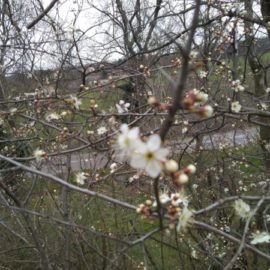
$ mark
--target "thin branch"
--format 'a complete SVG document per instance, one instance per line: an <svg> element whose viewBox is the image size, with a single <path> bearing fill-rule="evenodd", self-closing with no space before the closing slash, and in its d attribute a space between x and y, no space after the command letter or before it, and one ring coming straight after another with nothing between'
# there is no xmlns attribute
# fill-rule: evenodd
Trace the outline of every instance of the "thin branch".
<svg viewBox="0 0 270 270"><path fill-rule="evenodd" d="M199 228L215 233L222 236L227 239L233 242L240 244L241 242L241 240L235 237L220 230L210 225L203 222L198 221L194 221L193 224L194 225ZM244 245L245 249L246 248L260 256L264 258L268 261L270 262L270 257L269 255L262 252L256 248L246 243Z"/></svg>
<svg viewBox="0 0 270 270"><path fill-rule="evenodd" d="M264 197L262 197L262 198L257 204L255 208L252 212L248 219L247 220L245 225L244 230L242 237L241 242L238 249L231 260L230 261L224 268L224 270L228 270L232 268L238 257L241 253L245 246L246 235L247 235L249 229L249 225L252 219L263 203L264 201Z"/></svg>
<svg viewBox="0 0 270 270"><path fill-rule="evenodd" d="M129 209L136 210L136 206L130 204L125 202L120 201L100 193L83 188L78 187L69 183L58 177L50 174L39 171L33 168L29 167L11 159L0 154L0 159L1 159L17 166L24 170L44 177L52 181L68 188L72 190L80 192L101 199L110 203L118 205Z"/></svg>
<svg viewBox="0 0 270 270"><path fill-rule="evenodd" d="M59 0L53 0L43 12L35 19L30 23L27 25L27 29L31 29L33 27L50 11Z"/></svg>

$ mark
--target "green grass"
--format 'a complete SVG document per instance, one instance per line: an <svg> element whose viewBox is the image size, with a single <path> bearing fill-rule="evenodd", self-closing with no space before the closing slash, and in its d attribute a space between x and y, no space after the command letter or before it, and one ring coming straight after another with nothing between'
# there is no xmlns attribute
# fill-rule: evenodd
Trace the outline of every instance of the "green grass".
<svg viewBox="0 0 270 270"><path fill-rule="evenodd" d="M63 206L63 188L44 179L39 178L35 188L26 207L30 210L42 213L45 217L34 217L33 221L42 239L50 257L60 268L64 266L64 243L65 235L70 234L70 243L71 260L73 269L86 269L78 248L82 248L85 256L86 263L99 265L98 269L102 269L100 265L112 263L109 259L116 258L110 269L137 269L138 266L142 267L141 262L147 263L149 269L161 269L164 263L164 269L178 269L182 263L185 269L205 269L211 262L211 258L207 257L198 243L204 240L204 234L192 228L184 234L176 234L173 230L168 233L158 233L144 242L136 246L129 247L124 253L120 253L126 246L107 237L115 237L130 241L134 240L158 227L158 220L149 221L141 218L135 211L121 208L105 202L101 200L72 191L68 192L67 199L69 210L69 220L83 227L77 229L64 226L51 218L65 220L62 212ZM195 209L206 206L215 201L215 195L220 192L220 177L210 185L204 177L210 172L214 180L216 176L224 177L222 183L233 191L234 186L240 179L247 187L253 179L250 175L256 175L256 180L260 178L262 163L258 157L259 149L255 144L243 147L229 148L223 151L204 151L194 159L187 155L183 156L180 166L184 166L201 158L205 163L198 174L191 178L187 194L191 200L191 207ZM150 185L142 179L140 189L136 189L136 185L125 186L122 182L115 181L112 177L92 187L91 189L136 205L144 202L149 196ZM35 261L38 257L37 253L33 255L32 250L22 248L19 252L10 253L0 256L0 260L10 261L14 258ZM234 230L241 231L241 227L233 214L232 207L222 212L234 226ZM20 231L20 227L16 222L13 216L9 216L8 208L2 208L1 213L16 230ZM18 198L22 199L31 186L32 179L27 179L17 192ZM210 244L219 246L219 252L226 251L227 247L223 245L223 240L215 235ZM222 226L222 219L217 217L210 222L211 214L204 217L206 222ZM244 163L238 163L231 169L229 164L232 160L239 161L244 157L252 166L246 167ZM7 245L14 249L19 245L5 235L5 250ZM29 269L37 263L26 264L25 268L14 262L13 267L17 269ZM257 190L250 188L245 192L241 191L235 194L244 194L255 195ZM193 184L198 184L199 188L195 191L192 187ZM224 174L220 174L219 169L225 167ZM68 181L74 182L74 172ZM196 258L191 258L191 253L196 251ZM104 170L101 175L106 175L109 170ZM205 171L211 168L218 168L214 171ZM91 180L95 173L90 171ZM104 237L95 234L100 232ZM229 251L227 256L232 255ZM32 239L28 234L27 238ZM104 258L101 254L108 258Z"/></svg>
<svg viewBox="0 0 270 270"><path fill-rule="evenodd" d="M44 179L39 178L26 207L31 211L39 212L45 215L44 217L33 216L33 223L52 261L56 262L58 269L64 269L64 252L66 235L71 235L69 239L72 269L86 269L83 260L99 269L108 264L115 258L115 262L110 269L142 269L141 262L147 263L149 269L179 269L181 264L183 269L205 269L213 262L203 250L199 243L203 242L205 235L192 228L184 235L176 234L173 230L168 233L158 233L141 244L129 248L124 252L125 245L108 238L115 237L131 241L158 227L158 219L151 221L143 219L134 211L115 206L98 199L72 191L68 192L67 197L68 217L63 216L63 188ZM216 201L217 198L227 196L223 189L228 188L231 194L236 195L246 194L251 195L259 195L258 188L251 187L252 182L264 180L263 167L259 147L253 143L245 147L229 148L223 151L203 151L199 154L191 155L184 155L181 160L181 167L196 162L198 166L198 173L190 178L186 191L191 201L191 208L198 209L204 207ZM133 204L138 205L153 195L152 186L141 178L138 189L135 184L127 186L111 177L105 181L91 187L91 189ZM0 250L0 265L17 269L35 269L38 265L38 254L31 249L16 242L15 238L6 233L0 239L6 245ZM123 96L123 90L89 92L83 96L82 110L89 110L91 105L90 100L94 98L100 109L108 111L111 107L115 112L115 105ZM226 211L221 211L214 220L210 221L211 215L204 217L206 222L223 226L222 217L228 218L234 225L233 229L239 233L242 229L235 217L231 207ZM16 214L21 221L20 213L12 214L8 208L2 207L1 214L14 230L20 232L32 243L31 235L22 229L16 218ZM31 187L33 179L28 175L24 175L25 181L21 182L22 176L16 174L11 176L20 183L16 191L18 198L23 200ZM46 131L41 124L37 123L35 127L41 140L48 141L58 135L58 131ZM86 117L82 115L66 116L64 121L77 122L86 122ZM67 226L56 221L56 219L65 221L66 217L69 223L74 223L82 226L78 228ZM223 240L215 236L209 245L219 244L221 250L224 245ZM172 181L169 177L160 182L173 191ZM1 254L1 251L22 247L19 251ZM197 252L197 258L191 258L192 246ZM215 75L209 78L213 81L220 79ZM78 127L71 124L71 130L77 131ZM74 184L74 173L68 181ZM93 180L96 172L89 171ZM12 260L25 260L24 264ZM109 170L101 172L104 176ZM248 188L240 190L239 186ZM196 190L193 185L198 185ZM83 251L84 257L80 256ZM124 83L120 82L119 86ZM239 184L241 180L243 184Z"/></svg>

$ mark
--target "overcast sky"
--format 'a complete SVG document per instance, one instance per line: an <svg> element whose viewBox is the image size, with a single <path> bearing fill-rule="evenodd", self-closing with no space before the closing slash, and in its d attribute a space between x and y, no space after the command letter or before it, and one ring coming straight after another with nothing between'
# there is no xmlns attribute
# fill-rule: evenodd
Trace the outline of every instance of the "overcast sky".
<svg viewBox="0 0 270 270"><path fill-rule="evenodd" d="M61 25L62 30L66 31L66 35L72 32L75 17L77 17L75 28L85 31L90 27L97 24L99 17L99 13L88 4L93 3L97 5L103 5L108 1L104 0L60 0L49 13L52 18ZM86 36L90 38L85 43L81 42L79 47L80 53L82 57L88 58L87 63L91 62L91 59L97 61L101 60L106 53L112 48L108 47L104 49L101 45L105 43L104 41L109 41L107 36L105 40L105 31L110 31L111 24L113 23L110 22L104 23L88 31ZM40 63L40 66L54 66L62 60L56 57L42 56ZM55 38L55 33L53 33L52 28L46 23L39 22L35 30L45 31L48 27L48 38L50 32L52 43ZM172 0L171 3L181 8L181 3L185 3L184 2ZM121 57L121 54L117 54L113 53L109 59L116 59ZM45 9L52 0L42 0ZM258 5L254 7L254 11L260 15L260 10ZM153 0L143 2L151 5ZM243 34L243 31L239 27L239 34ZM179 27L174 29L176 33L180 29ZM119 35L119 40L121 44L122 37ZM53 50L53 48L48 46L48 50ZM77 18L78 11L81 11ZM186 21L190 20L190 16ZM34 35L38 36L38 32ZM173 25L177 24L175 21ZM182 41L183 37L181 37Z"/></svg>

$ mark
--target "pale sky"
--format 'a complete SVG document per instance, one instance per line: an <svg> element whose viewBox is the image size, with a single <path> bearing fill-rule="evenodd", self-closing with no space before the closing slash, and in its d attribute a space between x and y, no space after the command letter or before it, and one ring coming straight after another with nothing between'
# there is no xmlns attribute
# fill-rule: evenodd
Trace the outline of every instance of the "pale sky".
<svg viewBox="0 0 270 270"><path fill-rule="evenodd" d="M96 27L89 29L89 27L96 25L101 22L99 19L99 13L94 8L90 7L89 2L101 6L108 1L98 0L59 0L59 1L48 14L60 25L62 30L66 33L64 37L72 38L72 33L74 29L79 29L83 31L87 31L86 37L89 39L85 42L79 43L79 51L82 58L87 56L88 62L93 59L98 61L102 59L107 52L112 48L109 47L104 49L99 45L103 45L104 41L107 41L105 31L111 32L110 31L112 23L103 23ZM49 61L53 66L62 60L54 57ZM52 0L42 0L45 9ZM47 65L48 63L48 57L43 57L42 61L42 65ZM50 27L48 27L48 31L50 31L52 42L55 38L55 33L52 32ZM258 5L254 5L254 11L260 15L260 10ZM118 59L121 55L114 53L110 59ZM44 24L40 24L40 30L44 32ZM239 27L239 34L243 34L243 28ZM180 1L172 1L170 2L174 4L177 2L179 6ZM118 37L121 43L121 37L116 35L116 40ZM76 35L79 36L82 32L77 32ZM74 24L74 20L77 17L75 26ZM151 0L145 3L149 4ZM47 47L51 50L53 48ZM79 10L79 16L77 16Z"/></svg>

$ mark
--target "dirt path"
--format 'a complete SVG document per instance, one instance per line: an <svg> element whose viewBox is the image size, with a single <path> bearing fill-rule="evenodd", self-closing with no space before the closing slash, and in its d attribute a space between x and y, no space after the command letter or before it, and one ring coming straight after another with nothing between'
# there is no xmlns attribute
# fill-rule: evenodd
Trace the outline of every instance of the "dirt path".
<svg viewBox="0 0 270 270"><path fill-rule="evenodd" d="M258 137L258 130L254 128L250 128L246 130L240 130L230 131L223 133L219 133L208 135L204 135L202 139L202 147L207 150L215 149L222 145L226 145L226 147L232 147L238 145L246 145L251 142L255 142ZM72 171L75 171L87 169L99 169L104 167L108 163L108 159L107 152L95 154L90 153L74 154L71 157L71 167ZM195 152L196 145L196 141L191 138L187 138L182 141L175 141L170 143L169 147L172 153L176 154L184 150L190 153ZM65 171L67 162L66 157L58 157L51 161L50 167L43 167L43 171L54 173ZM115 160L119 162L121 161L120 155L116 153L115 156Z"/></svg>

